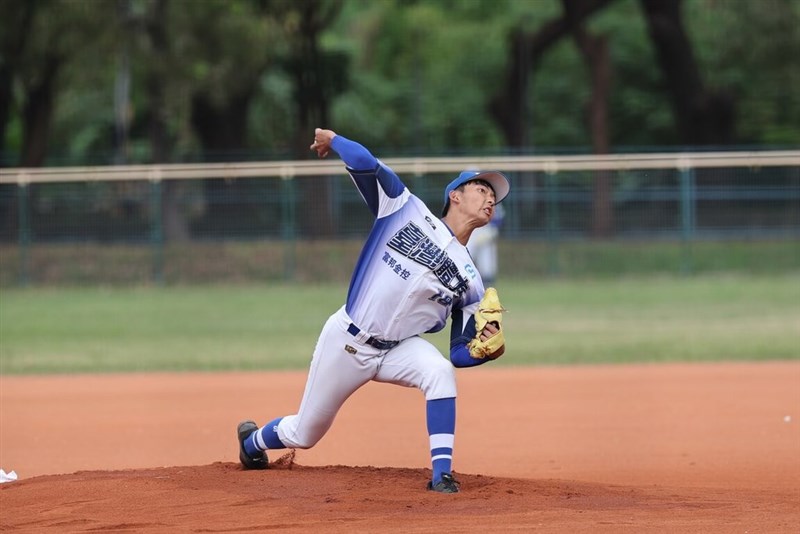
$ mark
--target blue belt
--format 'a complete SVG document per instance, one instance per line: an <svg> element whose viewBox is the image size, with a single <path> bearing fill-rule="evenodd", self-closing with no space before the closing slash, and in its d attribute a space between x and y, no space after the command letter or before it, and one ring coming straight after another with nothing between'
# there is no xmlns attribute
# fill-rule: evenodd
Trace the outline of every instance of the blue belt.
<svg viewBox="0 0 800 534"><path fill-rule="evenodd" d="M369 336L369 338L363 341L365 343L371 346L380 350L388 350L393 348L401 342L397 341L392 341L384 340L376 338ZM354 336L358 336L361 332L359 328L352 323L350 323L347 330L350 334Z"/></svg>

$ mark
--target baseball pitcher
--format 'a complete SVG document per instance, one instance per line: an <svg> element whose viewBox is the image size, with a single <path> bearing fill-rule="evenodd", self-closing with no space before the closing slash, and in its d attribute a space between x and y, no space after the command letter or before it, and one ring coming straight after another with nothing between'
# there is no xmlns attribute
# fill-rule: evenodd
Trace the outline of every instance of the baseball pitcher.
<svg viewBox="0 0 800 534"><path fill-rule="evenodd" d="M330 428L339 409L350 395L370 380L417 388L424 392L433 476L426 487L434 492L457 493L460 488L452 473L457 391L454 368L476 366L500 357L505 351L502 308L494 288L486 288L465 246L473 230L488 224L495 214L496 205L506 197L511 187L505 175L494 171L464 171L445 188L442 218L437 217L404 184L398 176L364 147L330 130L316 128L311 149L324 158L332 151L337 153L376 220L359 257L350 282L345 304L330 316L321 331L310 366L304 394L297 413L276 418L261 427L248 419L237 426L241 462L245 469L264 469L268 467L267 450L313 447ZM450 317L451 325L449 361L420 334L442 331Z"/></svg>

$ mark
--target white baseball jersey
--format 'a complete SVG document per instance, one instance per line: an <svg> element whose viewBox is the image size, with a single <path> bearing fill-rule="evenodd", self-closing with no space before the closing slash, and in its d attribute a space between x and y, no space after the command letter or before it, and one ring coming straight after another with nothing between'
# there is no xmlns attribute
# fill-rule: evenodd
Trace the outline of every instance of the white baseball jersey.
<svg viewBox="0 0 800 534"><path fill-rule="evenodd" d="M377 338L398 341L426 332L436 332L444 328L451 313L458 316L458 325L463 329L467 317L474 313L484 291L482 280L466 247L461 245L444 222L432 214L422 201L410 192L392 170L379 161L375 171L364 172L348 169L363 198L376 216L376 220L363 248L351 281L346 303L346 311L358 328Z"/></svg>

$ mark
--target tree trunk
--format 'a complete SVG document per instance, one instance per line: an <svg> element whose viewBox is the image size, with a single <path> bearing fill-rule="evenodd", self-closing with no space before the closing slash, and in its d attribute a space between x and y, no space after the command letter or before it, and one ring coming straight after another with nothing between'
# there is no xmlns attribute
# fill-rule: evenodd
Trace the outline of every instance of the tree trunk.
<svg viewBox="0 0 800 534"><path fill-rule="evenodd" d="M563 0L564 10L570 24L577 45L590 72L591 86L591 97L589 106L588 121L594 154L606 154L610 151L608 112L608 104L611 80L611 70L608 49L608 39L604 36L594 36L588 33L582 23L576 18L580 10L580 4L586 4L581 0ZM600 170L593 173L593 191L592 236L601 238L610 236L613 232L613 187L611 171Z"/></svg>
<svg viewBox="0 0 800 534"><path fill-rule="evenodd" d="M610 61L606 36L589 38L591 51L589 55L592 83L592 94L590 108L590 127L593 149L595 154L608 154L610 150L608 112L608 102L610 93L611 75ZM614 228L613 211L613 181L612 172L607 170L599 170L594 172L592 233L594 237L610 237L613 233Z"/></svg>
<svg viewBox="0 0 800 534"><path fill-rule="evenodd" d="M193 127L201 141L207 161L227 160L234 156L232 152L242 150L245 146L247 112L251 100L250 88L241 94L229 97L228 101L221 105L214 102L208 95L198 94L193 97L191 115ZM226 180L221 178L205 179L203 183L206 211L206 217L211 227L223 232L227 221L242 219L246 208L241 202L249 195L242 180Z"/></svg>
<svg viewBox="0 0 800 534"><path fill-rule="evenodd" d="M160 69L150 69L146 83L149 106L149 137L153 163L164 163L168 161L172 152L172 143L169 137L164 113L166 108L164 86ZM189 221L182 211L180 202L185 188L184 182L179 180L167 180L162 185L162 214L164 236L165 240L175 242L185 242L190 238ZM168 57L169 44L165 27L167 0L158 0L152 4L152 12L147 20L146 29L156 58Z"/></svg>
<svg viewBox="0 0 800 534"><path fill-rule="evenodd" d="M13 96L13 85L26 44L37 5L35 2L5 2L2 11L4 28L0 42L0 120L0 167L4 167L21 164L21 161L12 161L10 155L6 154L6 130L10 119ZM15 184L0 184L0 197L6 197L10 201L0 203L0 228L13 228L17 226L19 203L19 187Z"/></svg>
<svg viewBox="0 0 800 534"><path fill-rule="evenodd" d="M703 83L700 71L695 59L692 47L683 25L680 0L641 0L649 31L671 100L678 135L681 142L690 145L728 144L734 141L734 102L732 97L726 93L708 90Z"/></svg>
<svg viewBox="0 0 800 534"><path fill-rule="evenodd" d="M289 67L294 84L294 99L298 121L298 125L293 144L296 159L305 159L309 157L309 146L313 140L315 127L326 127L329 123L329 107L324 76L326 69L322 61L318 40L319 36L327 21L321 19L316 0L300 2L301 22ZM301 226L301 232L311 237L322 237L333 235L337 230L332 210L329 179L325 177L304 177L296 179L300 190L300 198L304 199L298 211L298 222Z"/></svg>
<svg viewBox="0 0 800 534"><path fill-rule="evenodd" d="M11 164L6 162L5 143L7 125L9 121L12 97L13 97L12 87L14 74L13 70L7 62L2 62L0 65L0 167L11 166Z"/></svg>
<svg viewBox="0 0 800 534"><path fill-rule="evenodd" d="M21 166L32 167L42 166L45 161L47 152L47 145L55 104L55 84L58 72L62 62L60 58L50 54L45 60L41 75L35 84L26 88L26 99L23 110L23 141L21 161Z"/></svg>
<svg viewBox="0 0 800 534"><path fill-rule="evenodd" d="M526 28L518 27L510 36L510 50L504 82L500 91L489 101L489 111L504 134L509 147L522 148L528 145L527 134L530 126L528 122L528 97L529 77L543 55L562 38L569 35L573 24L581 22L608 4L613 0L586 0L576 3L574 11L569 16L565 13L560 17L545 24L534 33L526 32Z"/></svg>
<svg viewBox="0 0 800 534"><path fill-rule="evenodd" d="M26 46L27 41L31 34L30 30L38 4L32 1L25 2L7 2L0 12L5 27L0 37L0 156L5 154L6 129L10 118L10 114L13 97L13 83L20 66ZM11 166L3 157L0 161L0 166Z"/></svg>
<svg viewBox="0 0 800 534"><path fill-rule="evenodd" d="M496 95L489 103L489 111L505 136L507 147L524 147L528 145L527 131L529 126L527 97L530 74L538 62L543 50L539 48L531 50L531 39L525 34L523 29L517 29L510 35L510 59L507 69L502 93Z"/></svg>

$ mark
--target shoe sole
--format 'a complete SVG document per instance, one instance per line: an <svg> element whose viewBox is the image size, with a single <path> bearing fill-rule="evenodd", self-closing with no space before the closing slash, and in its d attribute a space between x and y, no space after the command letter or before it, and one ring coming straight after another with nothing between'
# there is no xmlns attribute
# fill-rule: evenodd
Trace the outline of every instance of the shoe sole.
<svg viewBox="0 0 800 534"><path fill-rule="evenodd" d="M254 421L248 420L240 423L237 427L237 436L239 443L240 451L239 458L241 463L245 469L256 470L268 469L268 459L266 453L262 452L262 458L251 458L246 452L244 446L244 440L250 437L251 434L259 429L257 425Z"/></svg>
<svg viewBox="0 0 800 534"><path fill-rule="evenodd" d="M449 476L447 480L442 480L435 485L431 482L428 482L427 489L434 492L450 494L455 493L459 493L460 489L460 483L451 476Z"/></svg>
<svg viewBox="0 0 800 534"><path fill-rule="evenodd" d="M458 489L449 488L439 489L435 489L434 487L430 486L427 489L430 491L439 493L448 494L453 494L458 493L461 491Z"/></svg>

